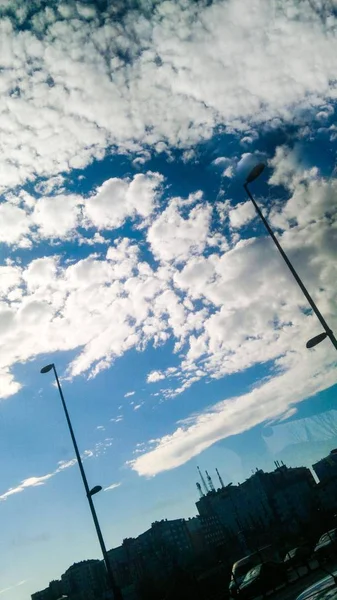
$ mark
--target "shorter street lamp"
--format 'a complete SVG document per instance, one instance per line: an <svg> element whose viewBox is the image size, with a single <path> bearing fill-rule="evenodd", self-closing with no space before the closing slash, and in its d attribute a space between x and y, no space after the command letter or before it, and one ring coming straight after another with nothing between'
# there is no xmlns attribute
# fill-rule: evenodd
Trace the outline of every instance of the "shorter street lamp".
<svg viewBox="0 0 337 600"><path fill-rule="evenodd" d="M120 588L118 587L113 575L104 541L94 505L91 497L102 490L102 487L98 485L89 490L89 488L81 457L78 448L76 440L69 415L56 369L53 363L42 368L40 372L43 374L47 373L53 370L64 411L69 429L81 475L92 516L103 557L110 589L113 594L113 600L123 600Z"/></svg>
<svg viewBox="0 0 337 600"><path fill-rule="evenodd" d="M334 335L302 281L288 258L270 226L256 202L249 189L248 185L258 178L264 170L265 166L263 163L259 163L249 173L243 186L256 211L277 248L307 300L316 316L320 322L324 330L325 331L310 339L306 344L306 348L312 348L322 342L327 337L329 337L331 342L337 351L337 340Z"/></svg>

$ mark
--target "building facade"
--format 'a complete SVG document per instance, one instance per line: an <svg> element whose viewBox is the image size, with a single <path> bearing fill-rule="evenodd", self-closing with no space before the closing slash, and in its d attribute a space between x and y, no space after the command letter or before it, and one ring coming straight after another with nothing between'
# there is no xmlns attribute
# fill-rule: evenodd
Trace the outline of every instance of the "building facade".
<svg viewBox="0 0 337 600"><path fill-rule="evenodd" d="M296 531L302 525L310 520L313 512L315 503L316 485L311 471L305 467L289 468L285 465L278 464L273 472L267 473L259 469L242 484L224 486L217 490L212 490L202 496L196 504L200 517L216 517L230 538L234 536L240 543L242 552L254 551L255 547L270 542L271 533L275 528L292 531Z"/></svg>
<svg viewBox="0 0 337 600"><path fill-rule="evenodd" d="M103 561L91 559L75 563L61 576L62 588L64 594L70 597L71 600L95 600L101 596L106 588L105 573Z"/></svg>
<svg viewBox="0 0 337 600"><path fill-rule="evenodd" d="M62 582L59 580L55 580L50 582L48 587L41 591L35 592L37 593L32 594L31 599L34 600L57 600L63 595L63 591Z"/></svg>
<svg viewBox="0 0 337 600"><path fill-rule="evenodd" d="M329 480L337 477L337 449L333 449L328 456L323 458L313 465L313 468L318 478L320 483L323 483Z"/></svg>

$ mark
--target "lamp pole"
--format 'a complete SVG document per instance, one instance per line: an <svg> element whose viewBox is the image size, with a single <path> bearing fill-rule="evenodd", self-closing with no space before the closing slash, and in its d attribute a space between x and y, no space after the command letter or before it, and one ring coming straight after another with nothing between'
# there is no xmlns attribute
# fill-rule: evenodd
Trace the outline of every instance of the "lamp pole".
<svg viewBox="0 0 337 600"><path fill-rule="evenodd" d="M323 341L327 337L329 337L331 342L337 351L337 340L305 286L283 249L255 200L249 189L248 184L252 182L259 177L265 167L264 163L259 163L250 171L244 184L244 188L256 211L277 248L303 293L316 316L320 322L324 330L324 332L312 338L307 342L306 347L311 348Z"/></svg>
<svg viewBox="0 0 337 600"><path fill-rule="evenodd" d="M102 489L99 485L90 490L77 444L67 407L54 363L52 363L42 368L40 372L43 374L53 370L65 415L70 433L74 448L76 457L80 471L87 498L91 512L102 553L106 570L109 586L113 594L113 600L123 600L120 588L118 586L113 575L106 548L94 505L92 498L93 495Z"/></svg>

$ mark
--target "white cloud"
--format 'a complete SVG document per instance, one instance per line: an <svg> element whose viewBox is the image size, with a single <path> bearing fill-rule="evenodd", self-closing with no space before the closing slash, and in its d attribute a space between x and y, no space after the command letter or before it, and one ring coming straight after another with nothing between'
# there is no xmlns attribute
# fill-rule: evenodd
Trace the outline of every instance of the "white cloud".
<svg viewBox="0 0 337 600"><path fill-rule="evenodd" d="M160 258L159 264L154 263L136 242L125 238L118 239L102 252L89 254L86 258L65 263L61 255L37 258L24 266L11 262L3 266L3 280L0 284L0 328L3 343L0 349L0 390L2 398L15 393L21 386L10 373L11 366L42 353L75 350L75 358L69 368L69 376L85 373L94 376L131 348L142 349L149 343L157 345L174 340L177 366L149 373L147 382L166 381L160 393L165 399L180 394L202 378L219 378L272 360L274 377L257 391L246 393L241 404L248 409L242 413L240 400L229 398L204 414L194 417L160 440L152 450L138 457L133 467L141 474L150 474L176 466L222 437L244 430L265 419L284 414L295 403L334 382L335 375L331 367L331 351L327 341L313 355L305 350L305 341L319 330L315 319L304 314L306 303L267 237L240 239L220 246L210 220L211 208L197 192L186 199L174 198L160 213L160 206L155 206L148 237L153 253ZM278 227L278 235L309 287L332 328L337 319L334 284L337 278L335 228L331 226L336 210L336 180L323 178L318 171L303 164L295 152L284 147L278 150L271 162L275 170L270 183L283 183L289 191L288 201L269 204L271 222ZM233 208L224 200L231 225L238 227L247 222L246 204ZM39 478L30 478L4 493L4 498L38 484ZM113 441L105 441L84 453L84 457L96 456L106 450ZM261 396L264 400L262 408L257 405ZM118 414L113 422L118 422L123 418ZM142 217L147 222L147 208ZM292 390L289 381L296 381Z"/></svg>
<svg viewBox="0 0 337 600"><path fill-rule="evenodd" d="M55 10L40 8L32 12L30 28L17 29L11 24L12 10L16 10L18 19L22 18L22 5L13 3L11 9L4 7L1 20L2 58L0 120L2 135L0 147L0 181L3 189L39 178L49 179L74 168L83 168L92 160L102 158L109 148L137 153L141 156L150 149L158 150L175 146L185 147L187 152L199 141L211 136L215 126L224 124L228 131L238 131L247 141L255 135L254 125L266 123L270 126L295 119L308 109L325 121L336 95L334 56L337 50L336 17L332 11L325 21L309 0L304 0L300 5L294 0L287 0L271 7L268 0L256 0L248 5L245 0L219 0L202 6L178 1L168 11L166 2L158 4L146 15L133 10L131 20L128 11L117 24L113 8L106 10L97 20L94 7L80 3L68 5L62 4ZM315 48L315 69L312 62L312 48Z"/></svg>
<svg viewBox="0 0 337 600"><path fill-rule="evenodd" d="M10 202L4 202L0 204L0 242L8 244L15 244L21 241L24 236L28 234L30 227L30 218L23 209Z"/></svg>
<svg viewBox="0 0 337 600"><path fill-rule="evenodd" d="M229 243L211 230L212 207L198 194L169 200L164 210L156 198L164 180L159 173L140 173L132 179L110 178L86 197L64 194L65 173L103 158L107 152L132 153L138 166L150 159L153 152L168 152L172 146L184 149L184 161L198 159L193 149L200 140L210 137L217 124L251 142L254 124L271 127L294 121L308 110L324 125L337 95L335 79L336 15L322 20L309 1L286 0L270 8L270 0L220 0L208 4L158 2L148 18L135 11L118 25L109 9L96 21L94 8L82 4L61 4L54 10L35 10L31 28L15 29L9 18L1 17L0 185L5 194L0 205L0 242L25 248L37 241L51 239L53 243L79 236L78 228L87 230L77 243L105 243L101 231L122 226L128 218L136 227L148 226L147 243L159 266L143 257L142 248L126 238L115 241L110 247L69 263L62 256L40 257L26 264L8 263L0 267L0 397L7 397L21 389L10 368L42 353L76 351L68 375L84 373L94 376L131 348L143 349L148 342L155 346L174 339L178 370L151 371L147 382L167 380L172 387L161 390L164 397L178 395L203 377L221 377L272 360L278 375L259 390L265 399L265 413L258 408L255 391L245 395L242 402L251 412L241 414L236 398L225 401L157 442L152 454L144 454L134 466L139 473L153 474L162 460L162 469L174 467L214 441L288 409L288 403L298 401L333 380L328 342L311 354L305 354L305 340L318 325L301 310L308 307L267 238L241 240L237 231ZM269 164L275 169L269 183L287 187L290 197L286 203L269 206L271 222L332 327L336 321L335 289L336 272L336 179L327 180L301 160L300 147L280 147ZM249 222L254 213L247 202L231 207L227 199L222 212L223 221L235 230ZM235 165L242 173L260 159L260 155L246 152L238 159L217 158L214 162L230 178ZM54 473L26 479L3 495L12 495L44 483ZM24 191L5 192L28 181L42 197L36 198ZM273 388L273 381L288 386L291 376L297 385L287 396ZM83 457L96 456L113 442L105 440L103 444L85 452ZM58 465L57 472L74 464L73 460ZM226 412L232 416L232 429L227 428ZM299 361L305 365L305 377L299 375ZM315 69L311 66L315 47Z"/></svg>
<svg viewBox="0 0 337 600"><path fill-rule="evenodd" d="M154 448L138 456L131 464L132 468L140 475L151 476L179 466L220 440L247 430L262 422L280 415L287 411L292 404L302 401L321 390L334 384L337 380L336 370L331 366L324 367L324 361L329 353L324 349L315 353L315 362L313 366L312 356L308 355L294 361L290 358L291 366L286 373L276 376L244 395L236 398L229 398L215 405L199 415L190 417L185 425L180 425L174 432L163 437L159 440Z"/></svg>
<svg viewBox="0 0 337 600"><path fill-rule="evenodd" d="M75 465L77 463L77 459L75 458L72 459L67 461L59 461L58 463L58 467L56 471L56 472L60 472Z"/></svg>
<svg viewBox="0 0 337 600"><path fill-rule="evenodd" d="M38 487L43 485L51 478L67 469L72 467L77 464L77 458L73 458L67 461L63 460L58 462L55 470L45 475L39 477L33 476L25 479L17 486L13 488L9 488L7 491L0 495L0 501L5 501L11 496L21 493L32 487ZM93 457L97 457L105 453L107 449L112 445L112 438L105 438L102 442L97 442L93 448L86 450L82 453L81 457L82 461Z"/></svg>
<svg viewBox="0 0 337 600"><path fill-rule="evenodd" d="M118 483L113 483L109 486L105 488L104 487L104 491L110 491L117 488L121 486L123 484L120 482Z"/></svg>
<svg viewBox="0 0 337 600"><path fill-rule="evenodd" d="M115 418L111 418L110 421L116 423L124 421L123 420L123 416L121 415L119 415Z"/></svg>
<svg viewBox="0 0 337 600"><path fill-rule="evenodd" d="M125 398L133 396L135 393L135 391L129 391L131 392L127 392L124 396Z"/></svg>
<svg viewBox="0 0 337 600"><path fill-rule="evenodd" d="M136 174L131 182L115 177L104 182L95 195L90 197L85 204L85 211L87 216L96 228L100 229L107 229L121 227L127 218L131 218L140 217L145 218L149 216L154 208L158 189L163 179L160 174L148 172L147 174Z"/></svg>
<svg viewBox="0 0 337 600"><path fill-rule="evenodd" d="M61 239L65 237L75 229L79 223L80 215L80 207L83 202L79 196L68 194L40 198L36 203L34 209L32 216L33 223L37 225L39 236L43 238L56 238Z"/></svg>
<svg viewBox="0 0 337 600"><path fill-rule="evenodd" d="M181 201L178 199L173 199L168 206L153 223L149 229L147 237L154 255L158 258L164 261L176 260L180 261L184 260L192 254L198 254L203 251L207 243L212 209L209 204L198 205L191 209L186 219L181 213Z"/></svg>
<svg viewBox="0 0 337 600"><path fill-rule="evenodd" d="M86 199L78 195L55 190L65 179L61 176L55 177L44 183L40 183L35 187L39 190L44 190L50 195L35 198L22 190L16 195L12 194L6 194L6 201L0 203L0 241L9 245L26 248L31 247L33 242L49 239L58 242L63 239L76 238L80 244L96 245L100 243L105 245L108 241L97 231L88 237L79 234L78 228L105 230L120 227L126 219L141 219L144 227L146 221L156 206L163 179L161 174L148 172L144 174L136 174L132 180L115 178L105 181L100 188Z"/></svg>
<svg viewBox="0 0 337 600"><path fill-rule="evenodd" d="M48 195L55 191L55 189L59 190L62 187L65 180L64 176L60 175L52 177L51 178L45 181L41 181L37 184L35 185L35 189L39 194L44 195Z"/></svg>
<svg viewBox="0 0 337 600"><path fill-rule="evenodd" d="M255 216L255 211L254 207L250 201L240 203L233 207L229 212L229 216L230 224L233 229L238 229L244 225L248 224Z"/></svg>
<svg viewBox="0 0 337 600"><path fill-rule="evenodd" d="M231 164L232 160L232 159L229 158L224 156L219 156L221 157L218 157L212 161L212 165L215 167L218 167L223 168Z"/></svg>
<svg viewBox="0 0 337 600"><path fill-rule="evenodd" d="M16 362L24 362L41 353L76 350L75 358L69 368L70 377L86 372L93 377L132 347L143 349L147 343L163 344L170 338L174 340L176 353L182 352L176 374L155 371L149 374L148 383L167 378L176 386L163 391L164 396L169 397L182 392L203 376L218 377L243 370L253 365L276 359L288 350L291 336L303 325L303 315L299 307L305 306L305 302L267 238L246 239L233 242L230 248L211 230L210 207L197 192L186 199L172 199L161 214L157 208L149 237L157 253L161 253L161 263L156 266L142 254L142 248L127 238L118 239L103 253L92 254L83 259L65 264L61 256L50 256L36 259L24 266L9 264L4 266L0 289L6 301L0 307L0 326L3 342L0 358L1 373L0 392L2 397L7 397L21 388L9 371ZM333 321L335 315L332 282L336 279L333 233L324 215L335 201L335 179L326 180L309 169L304 169L284 180L292 193L289 199L281 208L277 202L270 211L272 222L285 229L282 235L282 242L290 253L296 255L296 260L328 319ZM231 209L225 202L232 224L236 210L236 226L247 222L246 203ZM277 150L273 164L276 173L282 169L282 161L287 160L288 149ZM163 214L163 229L155 230ZM291 224L295 215L297 220L296 228ZM179 261L174 267L170 263L174 258ZM35 336L38 323L40 335Z"/></svg>
<svg viewBox="0 0 337 600"><path fill-rule="evenodd" d="M26 580L22 580L17 583L9 586L0 590L0 595L1 595L10 591L25 584L28 581Z"/></svg>
<svg viewBox="0 0 337 600"><path fill-rule="evenodd" d="M15 488L11 488L1 495L0 496L0 500L5 500L12 495L16 494L21 493L30 487L35 487L40 486L46 484L44 483L54 475L52 473L39 477L31 477L24 480Z"/></svg>
<svg viewBox="0 0 337 600"><path fill-rule="evenodd" d="M226 167L223 173L223 176L229 178L233 178L234 176L234 167L232 165L228 165L230 166Z"/></svg>
<svg viewBox="0 0 337 600"><path fill-rule="evenodd" d="M165 375L159 371L152 371L147 377L147 382L150 383L154 383L159 381L163 379L165 379Z"/></svg>
<svg viewBox="0 0 337 600"><path fill-rule="evenodd" d="M180 465L220 439L242 432L263 421L290 413L295 404L336 383L337 379L334 351L328 340L310 353L305 347L306 341L320 330L315 315L308 316L303 310L308 308L306 301L268 238L252 238L236 242L230 250L220 255L191 257L174 275L174 284L192 300L202 301L205 307L200 328L189 333L187 350L178 371L174 375L178 386L161 390L163 397L171 397L180 393L204 376L217 378L243 370L253 365L274 361L270 379L239 398L229 398L198 415L193 415L169 434L157 441L156 446L140 455L131 465L140 474L149 476ZM273 163L276 175L271 178L272 183L279 183L279 176L290 191L290 197L283 204L275 203L270 213L272 223L279 228L281 242L304 280L332 329L336 329L337 318L334 285L337 276L335 228L330 221L336 213L336 180L322 178L317 170L302 165L300 160L289 159L289 149L283 148L277 151ZM168 371L161 374L170 378Z"/></svg>
<svg viewBox="0 0 337 600"><path fill-rule="evenodd" d="M41 290L41 288L47 288L52 285L57 276L58 258L56 255L51 257L45 257L36 259L30 262L26 269L20 271L20 279L26 282L27 287L30 292L34 292L36 290Z"/></svg>

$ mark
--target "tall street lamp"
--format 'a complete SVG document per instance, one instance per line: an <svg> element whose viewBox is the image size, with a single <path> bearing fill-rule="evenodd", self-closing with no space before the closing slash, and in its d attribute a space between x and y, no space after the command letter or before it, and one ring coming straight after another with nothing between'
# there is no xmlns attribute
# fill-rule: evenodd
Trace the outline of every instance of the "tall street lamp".
<svg viewBox="0 0 337 600"><path fill-rule="evenodd" d="M250 191L248 185L258 178L263 171L265 167L264 163L259 163L250 171L244 184L244 188L249 198L252 202L256 211L259 216L277 248L303 293L321 324L324 330L325 331L312 338L306 343L306 348L311 348L322 342L327 337L329 337L331 342L337 351L337 340L318 308L293 266L281 246L267 221L261 211Z"/></svg>
<svg viewBox="0 0 337 600"><path fill-rule="evenodd" d="M61 400L67 422L72 440L77 460L85 490L91 512L102 553L106 569L109 586L113 595L113 600L123 600L120 588L118 586L113 575L105 544L93 502L92 497L94 495L102 490L102 486L96 486L91 489L89 488L81 457L78 448L71 422L58 376L56 369L54 364L50 364L40 369L42 374L47 373L53 369L55 377Z"/></svg>

